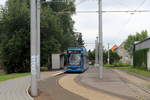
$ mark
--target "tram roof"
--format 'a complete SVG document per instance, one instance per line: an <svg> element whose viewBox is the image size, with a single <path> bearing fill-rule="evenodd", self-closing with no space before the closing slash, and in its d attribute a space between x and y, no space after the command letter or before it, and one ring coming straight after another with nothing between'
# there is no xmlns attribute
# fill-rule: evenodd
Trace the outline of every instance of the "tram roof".
<svg viewBox="0 0 150 100"><path fill-rule="evenodd" d="M82 51L86 48L69 48L66 50L74 50L78 51Z"/></svg>

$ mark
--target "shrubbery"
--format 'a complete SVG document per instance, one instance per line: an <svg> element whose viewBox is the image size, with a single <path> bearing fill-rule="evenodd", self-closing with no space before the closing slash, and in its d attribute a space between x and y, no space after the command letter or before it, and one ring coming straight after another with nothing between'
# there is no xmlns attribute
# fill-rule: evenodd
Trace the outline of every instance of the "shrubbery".
<svg viewBox="0 0 150 100"><path fill-rule="evenodd" d="M149 49L142 49L144 50L135 51L133 57L133 61L134 67L136 67L142 69L147 69L147 53Z"/></svg>
<svg viewBox="0 0 150 100"><path fill-rule="evenodd" d="M103 65L106 67L126 67L131 66L131 65L119 62L119 63L107 64Z"/></svg>

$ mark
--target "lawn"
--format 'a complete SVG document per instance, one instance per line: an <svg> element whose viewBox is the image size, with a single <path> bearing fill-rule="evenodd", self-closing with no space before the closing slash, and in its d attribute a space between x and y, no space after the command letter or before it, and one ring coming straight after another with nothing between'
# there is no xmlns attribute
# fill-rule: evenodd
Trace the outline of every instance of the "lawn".
<svg viewBox="0 0 150 100"><path fill-rule="evenodd" d="M31 74L29 73L15 73L13 74L0 74L0 82L5 81L7 80L16 78L26 76Z"/></svg>
<svg viewBox="0 0 150 100"><path fill-rule="evenodd" d="M150 71L146 70L138 69L139 68L127 67L115 67L113 68L119 69L123 69L127 71L127 72L131 72L139 74L145 76L149 76L150 78Z"/></svg>

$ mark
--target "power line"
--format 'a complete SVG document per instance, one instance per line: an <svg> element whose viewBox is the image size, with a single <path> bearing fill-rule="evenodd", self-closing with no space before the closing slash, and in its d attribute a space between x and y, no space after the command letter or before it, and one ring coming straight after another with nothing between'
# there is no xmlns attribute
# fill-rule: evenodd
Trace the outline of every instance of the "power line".
<svg viewBox="0 0 150 100"><path fill-rule="evenodd" d="M119 33L121 33L123 29L127 28L127 27L133 18L135 14L134 13L136 12L131 12L132 15L131 16L128 20L129 21L126 21L124 28L119 31ZM139 9L146 1L147 0L143 0L139 6L135 9L135 11L139 11ZM148 10L144 10L144 12L147 11L145 12L150 12Z"/></svg>
<svg viewBox="0 0 150 100"><path fill-rule="evenodd" d="M146 1L147 0L143 0L140 5L136 8L136 10L140 9L141 5L142 7Z"/></svg>
<svg viewBox="0 0 150 100"><path fill-rule="evenodd" d="M125 28L126 30L126 28L129 24L131 21L133 17L133 13L127 20L125 24L124 22L125 25L124 26L118 33L121 33L123 30L123 33Z"/></svg>
<svg viewBox="0 0 150 100"><path fill-rule="evenodd" d="M88 0L79 0L81 1L77 3L76 6L78 6L87 1Z"/></svg>
<svg viewBox="0 0 150 100"><path fill-rule="evenodd" d="M145 13L150 12L150 10L119 10L121 11L118 10L114 11L116 10L112 11L102 11L102 13L132 13L130 14L135 13ZM76 13L98 13L98 11L76 11ZM56 12L54 13L64 14L68 14L72 12L68 11L64 11L62 12Z"/></svg>
<svg viewBox="0 0 150 100"><path fill-rule="evenodd" d="M85 2L86 1L88 0L83 0L85 1L82 0L75 5L78 6ZM67 8L66 8L61 11L62 12L67 10L71 8L71 7ZM58 11L57 13L59 13Z"/></svg>
<svg viewBox="0 0 150 100"><path fill-rule="evenodd" d="M115 1L119 4L125 7L128 7L128 5L121 3L120 0L113 0Z"/></svg>
<svg viewBox="0 0 150 100"><path fill-rule="evenodd" d="M83 44L91 45L95 45L95 43L85 43Z"/></svg>

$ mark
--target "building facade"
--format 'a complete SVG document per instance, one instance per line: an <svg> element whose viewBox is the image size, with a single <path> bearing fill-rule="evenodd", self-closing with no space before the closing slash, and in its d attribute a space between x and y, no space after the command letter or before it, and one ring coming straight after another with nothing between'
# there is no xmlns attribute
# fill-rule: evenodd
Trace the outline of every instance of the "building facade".
<svg viewBox="0 0 150 100"><path fill-rule="evenodd" d="M110 49L114 52L115 52L121 57L120 62L127 64L131 64L131 58L129 54L125 48L124 47L124 42L119 46L115 45Z"/></svg>
<svg viewBox="0 0 150 100"><path fill-rule="evenodd" d="M150 69L150 38L148 38L144 40L136 43L134 45L134 57L133 61L134 65L135 66L148 69L149 71Z"/></svg>

